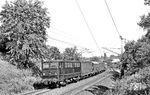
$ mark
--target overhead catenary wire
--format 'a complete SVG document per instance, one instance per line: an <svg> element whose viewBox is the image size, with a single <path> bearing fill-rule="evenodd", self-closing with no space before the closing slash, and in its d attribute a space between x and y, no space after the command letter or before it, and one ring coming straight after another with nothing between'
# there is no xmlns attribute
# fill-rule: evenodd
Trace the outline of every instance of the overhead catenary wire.
<svg viewBox="0 0 150 95"><path fill-rule="evenodd" d="M55 34L62 35L72 39L72 37L75 37L73 35L67 33L55 27L51 26L51 28L59 32L59 33L61 33L61 34L55 33ZM54 32L53 33L54 33Z"/></svg>
<svg viewBox="0 0 150 95"><path fill-rule="evenodd" d="M119 31L116 24L111 12L106 0L104 0L106 6L110 16L113 22L115 28L118 34L120 39L122 40L123 39L119 32Z"/></svg>
<svg viewBox="0 0 150 95"><path fill-rule="evenodd" d="M49 39L53 40L67 44L72 46L76 46L81 48L85 50L91 50L89 49L79 45L76 45L76 44L65 41L55 38L48 36Z"/></svg>
<svg viewBox="0 0 150 95"><path fill-rule="evenodd" d="M121 55L123 52L123 40L127 41L126 40L126 39L121 36L118 29L114 19L111 12L106 0L104 0L106 6L110 16L112 20L116 30L118 34L120 39L121 39Z"/></svg>
<svg viewBox="0 0 150 95"><path fill-rule="evenodd" d="M65 37L67 37L70 41L75 41L71 39L74 37L72 36L74 35L68 34L65 32L55 27L50 27L52 28L59 32L59 33L51 31L52 34L53 32L53 34ZM66 44L69 44L70 45L82 47L83 49L88 49L84 47L84 48L82 46L69 42L65 42L67 41L59 40L61 41ZM53 38L53 41L55 39L56 40L56 38ZM63 32L65 34L62 35ZM59 34L60 32L61 34ZM49 37L50 37L50 36L49 35ZM60 39L57 39L58 40ZM77 40L76 39L76 41L77 41Z"/></svg>
<svg viewBox="0 0 150 95"><path fill-rule="evenodd" d="M96 46L98 49L101 55L102 55L101 49L100 48L97 42L91 29L83 13L79 4L77 0L75 0L77 6L85 22L90 33L94 42L96 45Z"/></svg>
<svg viewBox="0 0 150 95"><path fill-rule="evenodd" d="M58 39L48 36L48 38L53 40L67 44L72 46L76 46L80 47L82 46L79 46L69 42ZM83 48L84 47L82 47L82 48Z"/></svg>
<svg viewBox="0 0 150 95"><path fill-rule="evenodd" d="M49 36L48 36L50 39L64 43L69 45L76 46L80 47L82 49L82 53L83 51L87 53L87 52L90 53L95 52L92 50L79 45L69 42L68 42L54 38L53 38ZM72 40L72 37L74 36L72 36L69 34L68 34L65 32L57 28L53 27L50 27L56 30L56 31L60 32L59 33L56 32L52 32L51 30L51 33L53 33L57 35L59 35L61 36L71 38L68 40ZM61 32L62 33L66 33L62 35L60 34L59 34ZM71 36L71 37L70 37L70 36Z"/></svg>
<svg viewBox="0 0 150 95"><path fill-rule="evenodd" d="M63 37L69 39L70 41L74 41L72 38L72 37L65 35L63 35L57 32L52 31L49 33L55 34L55 35Z"/></svg>

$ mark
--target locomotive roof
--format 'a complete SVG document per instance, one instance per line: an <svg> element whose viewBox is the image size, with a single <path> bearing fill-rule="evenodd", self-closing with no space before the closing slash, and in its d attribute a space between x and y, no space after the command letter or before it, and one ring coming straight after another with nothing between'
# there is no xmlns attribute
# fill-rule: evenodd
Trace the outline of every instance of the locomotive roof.
<svg viewBox="0 0 150 95"><path fill-rule="evenodd" d="M99 64L99 62L89 61L85 61L81 60L83 61L71 60L50 60L48 61L43 61L43 63L52 62L75 62L88 63Z"/></svg>
<svg viewBox="0 0 150 95"><path fill-rule="evenodd" d="M81 61L69 60L50 60L48 61L43 61L44 63L49 62L79 62Z"/></svg>

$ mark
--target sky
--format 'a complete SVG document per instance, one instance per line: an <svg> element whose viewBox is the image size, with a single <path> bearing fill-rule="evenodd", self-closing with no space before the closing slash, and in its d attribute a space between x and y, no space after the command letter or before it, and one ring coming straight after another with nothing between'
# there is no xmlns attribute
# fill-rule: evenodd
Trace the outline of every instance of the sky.
<svg viewBox="0 0 150 95"><path fill-rule="evenodd" d="M113 23L106 6L104 0L77 0L80 6L86 20L91 30L91 32L89 30L87 26L79 9L75 0L42 0L44 3L44 7L48 8L49 15L51 19L50 23L50 27L51 28L47 29L48 35L48 39L47 44L52 46L56 46L57 47L62 51L67 47L71 47L76 46L82 52L84 56L101 56L105 52L109 54L106 50L102 49L102 47L115 48L120 48L121 46L121 41L117 32L113 24ZM132 40L136 40L140 38L145 33L137 24L140 20L140 16L149 12L150 7L144 5L144 0L107 0L107 3L109 7L120 34L121 34L122 37L127 39L128 41ZM5 0L0 0L0 8L4 3L5 5ZM97 43L98 47L96 46L95 42L92 37L91 33L92 31L93 35ZM119 53L120 53L120 50L116 49L110 49ZM90 50L90 52L85 51L85 48ZM9 1L14 1L12 0L6 0Z"/></svg>

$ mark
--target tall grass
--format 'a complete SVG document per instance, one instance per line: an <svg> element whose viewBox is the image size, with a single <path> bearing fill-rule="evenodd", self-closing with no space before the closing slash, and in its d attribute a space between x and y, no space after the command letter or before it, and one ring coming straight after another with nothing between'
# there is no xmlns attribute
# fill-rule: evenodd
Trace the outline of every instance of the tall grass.
<svg viewBox="0 0 150 95"><path fill-rule="evenodd" d="M20 70L15 67L16 66L11 65L7 62L0 60L0 95L10 95L17 94L27 91L34 90L33 85L34 82L38 80L38 79L39 78L32 76L32 72L29 70Z"/></svg>

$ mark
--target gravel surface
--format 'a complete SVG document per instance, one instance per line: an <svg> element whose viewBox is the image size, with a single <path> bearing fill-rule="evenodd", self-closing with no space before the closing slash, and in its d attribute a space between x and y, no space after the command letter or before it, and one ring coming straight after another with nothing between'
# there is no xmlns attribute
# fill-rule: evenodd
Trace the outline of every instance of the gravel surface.
<svg viewBox="0 0 150 95"><path fill-rule="evenodd" d="M94 85L88 88L88 89L86 89L86 91L83 91L79 93L77 95L103 95L102 93L104 93L107 89L103 88L104 85L107 88L108 87L108 88L113 88L113 86L115 85L115 82L111 79L111 77L109 77L103 80L102 82L100 82L95 85ZM102 88L97 87L99 86L102 87ZM91 91L88 91L88 90L91 90ZM92 92L91 91L92 91ZM101 94L100 93L101 93Z"/></svg>

